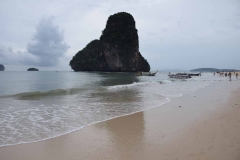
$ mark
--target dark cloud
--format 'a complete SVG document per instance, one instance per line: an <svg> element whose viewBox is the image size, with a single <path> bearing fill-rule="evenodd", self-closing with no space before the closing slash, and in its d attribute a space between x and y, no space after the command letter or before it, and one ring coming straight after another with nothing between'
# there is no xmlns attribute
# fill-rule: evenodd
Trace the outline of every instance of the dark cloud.
<svg viewBox="0 0 240 160"><path fill-rule="evenodd" d="M48 67L49 66L53 66L57 65L59 57L60 58L67 51L69 47L64 41L64 36L63 31L61 31L57 25L54 25L53 21L54 17L49 17L51 18L44 18L40 19L39 23L36 29L36 33L32 39L32 40L27 46L27 51L38 58L38 64L36 65Z"/></svg>

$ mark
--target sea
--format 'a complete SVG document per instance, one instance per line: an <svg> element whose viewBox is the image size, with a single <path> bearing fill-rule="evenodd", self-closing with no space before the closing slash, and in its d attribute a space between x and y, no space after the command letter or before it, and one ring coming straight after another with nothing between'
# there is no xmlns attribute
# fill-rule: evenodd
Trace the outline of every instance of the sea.
<svg viewBox="0 0 240 160"><path fill-rule="evenodd" d="M40 141L55 137L79 130L90 125L118 117L135 113L162 106L164 104L170 102L173 97L180 97L183 95L206 87L218 80L229 80L224 77L215 78L212 73L202 73L202 75L185 80L170 79L167 72L159 72L154 76L137 76L133 73L87 72L59 71L41 71L37 72L17 71L5 71L0 73L0 147Z"/></svg>

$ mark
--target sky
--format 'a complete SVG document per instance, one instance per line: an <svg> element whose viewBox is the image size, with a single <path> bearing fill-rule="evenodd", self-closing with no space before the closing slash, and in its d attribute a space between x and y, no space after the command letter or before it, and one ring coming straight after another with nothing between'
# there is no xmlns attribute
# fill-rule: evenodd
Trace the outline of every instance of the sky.
<svg viewBox="0 0 240 160"><path fill-rule="evenodd" d="M198 68L240 69L240 0L134 0L48 0L1 0L0 5L0 64L4 65L7 71L25 71L31 67L35 67L41 70L52 71L61 70L70 71L69 62L76 53L81 50L91 41L95 39L99 39L109 16L119 12L128 12L134 17L139 38L139 51L149 63L152 70L188 70Z"/></svg>

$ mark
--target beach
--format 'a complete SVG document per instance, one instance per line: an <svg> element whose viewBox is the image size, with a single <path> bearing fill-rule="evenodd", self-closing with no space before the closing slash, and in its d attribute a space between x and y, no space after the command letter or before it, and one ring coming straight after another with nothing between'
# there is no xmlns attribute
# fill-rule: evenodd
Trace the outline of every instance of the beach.
<svg viewBox="0 0 240 160"><path fill-rule="evenodd" d="M107 0L99 1L55 1L51 0L21 1L2 0L0 7L1 34L0 41L0 160L240 160L240 67L239 63L240 55L240 0L206 1L192 1L188 0L174 1L161 0L141 1L111 1Z"/></svg>
<svg viewBox="0 0 240 160"><path fill-rule="evenodd" d="M185 94L183 96L171 98L170 102L158 107L129 115L94 124L77 131L54 138L33 143L24 144L2 147L0 149L0 159L7 160L33 160L31 159L39 160L48 159L55 160L96 159L112 159L116 160L125 159L150 159L193 160L227 160L239 160L240 158L240 99L240 88L239 81L221 81L212 84L209 86L196 91Z"/></svg>

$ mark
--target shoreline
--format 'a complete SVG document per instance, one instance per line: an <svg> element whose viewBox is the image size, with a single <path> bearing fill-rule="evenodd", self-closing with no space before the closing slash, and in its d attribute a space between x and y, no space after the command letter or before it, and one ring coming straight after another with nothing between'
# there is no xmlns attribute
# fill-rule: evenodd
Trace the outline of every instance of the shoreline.
<svg viewBox="0 0 240 160"><path fill-rule="evenodd" d="M142 112L153 109L160 107L165 104L170 102L171 100L171 98L178 98L181 97L186 94L192 94L190 93L195 92L209 86L210 84L209 85L202 88L191 91L187 93L183 93L179 95L181 96L173 96L170 98L171 97L164 96L167 101L168 99L168 101L161 104L157 106L156 106L146 109L141 110L134 112L119 116L111 117L111 118L100 121L98 121L91 123L87 125L70 131L54 136L46 138L39 140L28 142L23 142L12 144L7 144L0 146L0 148L5 147L9 147L19 145L26 144L35 143L47 140L54 138L55 138L66 135L67 134L71 134L71 133L79 131L83 129L92 125L93 125L107 121L117 118L118 118L122 117L127 116L141 112ZM15 96L23 93L17 93L19 94L7 95L3 95L2 97L6 97ZM29 93L36 93L34 92L26 92ZM220 80L213 80L216 81L222 81ZM45 91L48 92L53 91L51 90L49 91ZM43 92L41 93L46 93L44 92ZM1 98L1 95L0 97Z"/></svg>
<svg viewBox="0 0 240 160"><path fill-rule="evenodd" d="M165 98L169 100L169 101L164 103L159 106L154 107L146 109L147 110L142 110L134 112L124 115L113 117L112 118L101 121L98 121L85 126L81 128L79 128L75 130L70 131L56 136L51 137L44 139L34 141L30 142L23 142L15 144L8 144L0 146L0 150L3 147L10 147L18 145L22 145L26 144L37 143L43 141L49 140L51 139L60 137L65 135L70 134L74 132L77 132L85 128L93 125L97 125L99 123L103 123L107 121L109 121L116 118L122 118L120 117L130 116L134 114L136 114L140 112L142 112L153 109L160 107L163 105L165 105L165 104L170 102L170 99L169 98Z"/></svg>
<svg viewBox="0 0 240 160"><path fill-rule="evenodd" d="M107 121L109 121L116 118L119 118L127 116L132 116L130 115L136 114L140 112L142 112L153 109L160 107L165 104L170 102L170 99L171 98L166 97L167 101L168 99L169 101L165 102L159 106L154 107L143 110L138 111L123 115L119 116L116 116L102 121L98 121L87 125L82 127L83 128L78 128L78 129L67 132L62 134L47 138L43 139L30 142L22 142L15 144L8 144L0 146L0 149L4 147L10 147L18 145L22 145L26 144L37 143L43 141L49 140L51 139L60 137L65 135L70 134L74 132L77 132L85 128L93 125L97 125L99 123L103 123Z"/></svg>
<svg viewBox="0 0 240 160"><path fill-rule="evenodd" d="M240 90L238 82L217 82L200 90L185 94L181 97L171 98L171 101L158 107L119 117L109 120L97 123L76 131L54 138L37 142L3 147L0 148L0 158L7 159L92 159L159 159L159 157L167 159L179 158L186 159L190 159L194 157L194 154L187 158L181 151L181 154L177 152L171 155L170 153L173 153L174 146L177 146L177 142L179 138L183 138L190 133L195 130L194 127L201 127L207 120L212 121L212 117L216 117L219 113L224 114L228 113L233 107L230 109L225 107L229 100L235 96L231 92L235 89L234 93L239 96ZM239 107L234 107L239 110L240 104L239 100L235 102ZM238 145L236 146L240 148L240 140ZM237 83L238 89L236 90L235 88ZM170 148L168 153L166 148ZM240 154L236 156L240 159ZM180 148L182 144L178 144ZM223 86L225 88L218 88Z"/></svg>

